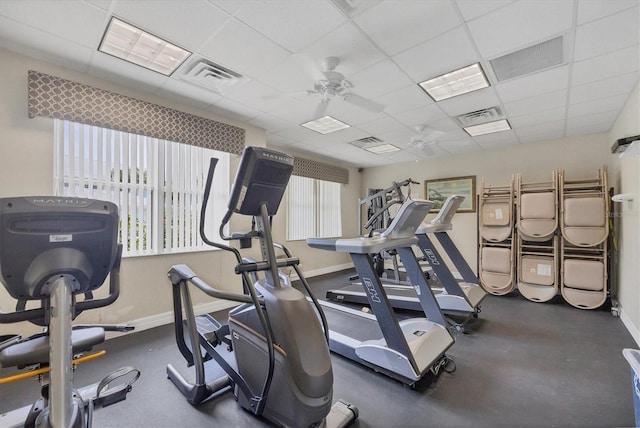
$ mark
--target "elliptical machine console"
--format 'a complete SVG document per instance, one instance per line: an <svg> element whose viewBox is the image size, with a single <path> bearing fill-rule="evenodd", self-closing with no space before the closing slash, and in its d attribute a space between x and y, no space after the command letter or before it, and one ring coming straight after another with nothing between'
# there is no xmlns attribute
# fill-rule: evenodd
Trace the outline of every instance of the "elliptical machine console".
<svg viewBox="0 0 640 428"><path fill-rule="evenodd" d="M311 293L308 285L298 267L299 259L292 257L286 248L273 242L271 234L271 217L276 214L293 168L293 157L264 148L246 147L243 153L229 199L228 209L220 227L221 237L226 240L239 240L245 249L253 238L260 241L261 260L244 259L236 248L211 241L204 233L207 202L217 159L211 160L201 215L201 235L206 244L234 253L236 260L235 273L241 275L245 294L221 291L201 279L186 265L174 265L168 273L173 286L175 331L178 347L189 365L195 365L195 382L189 383L171 364L167 368L168 376L192 404L196 405L227 389L231 389L240 405L255 415L263 417L278 425L295 427L316 426L323 423L333 426L344 426L357 417L357 409L341 400L332 406L333 375L328 346L328 330L322 309ZM189 283L212 297L243 303L229 312L228 323L224 325L209 315L195 317L190 295ZM224 228L234 213L253 217L252 231L224 236ZM278 268L292 266L301 278L312 303L299 291L292 287L287 277L279 273ZM285 251L286 258L276 259L275 247Z"/></svg>

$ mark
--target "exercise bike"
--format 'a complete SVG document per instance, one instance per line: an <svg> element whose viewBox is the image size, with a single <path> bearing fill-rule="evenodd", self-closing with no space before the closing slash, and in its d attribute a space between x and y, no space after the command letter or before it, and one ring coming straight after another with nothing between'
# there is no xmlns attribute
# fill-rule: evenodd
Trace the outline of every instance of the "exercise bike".
<svg viewBox="0 0 640 428"><path fill-rule="evenodd" d="M72 325L72 321L83 311L108 306L119 297L119 266L122 247L117 243L118 209L113 203L88 199L46 196L42 197L20 197L0 199L0 268L2 284L17 304L15 312L0 312L0 323L32 322L45 328L43 332L24 339L18 335L6 335L0 345L0 368L32 369L0 379L0 384L37 375L41 383L41 397L34 405L2 414L2 426L49 427L90 427L93 408L97 405L105 406L124 400L140 373L137 369L126 367L115 371L100 382L78 390L73 388L72 369L78 363L101 356L105 352L89 353L92 348L105 340L105 331L131 331L132 327L125 325ZM95 298L92 293L105 282L108 275L110 279L109 294L103 298ZM39 301L41 306L27 308L27 302ZM82 294L85 298L80 301L75 300Z"/></svg>
<svg viewBox="0 0 640 428"><path fill-rule="evenodd" d="M322 426L345 426L357 417L357 408L343 401L338 401L332 405L333 375L328 345L328 330L322 309L311 293L306 282L302 281L312 303L302 293L291 286L287 277L278 271L283 267L297 267L300 260L294 257L276 258L271 232L272 216L276 214L293 169L293 156L262 148L248 146L243 152L228 203L228 209L220 227L220 235L225 240L239 241L241 249L249 247L255 238L259 241L262 260L244 259L238 249L211 241L204 232L206 209L217 159L211 160L201 213L200 228L201 237L208 245L233 253L236 259L235 273L242 276L244 293L223 292L202 280L187 265L174 265L168 275L173 286L174 321L177 346L189 365L195 368L195 382L188 382L171 364L167 368L167 375L191 404L197 405L223 392L231 391L242 408L279 426L297 427ZM228 313L228 323L224 324L209 315L195 317L190 295L189 284L213 297L242 303ZM224 228L234 213L252 217L252 231L225 236Z"/></svg>

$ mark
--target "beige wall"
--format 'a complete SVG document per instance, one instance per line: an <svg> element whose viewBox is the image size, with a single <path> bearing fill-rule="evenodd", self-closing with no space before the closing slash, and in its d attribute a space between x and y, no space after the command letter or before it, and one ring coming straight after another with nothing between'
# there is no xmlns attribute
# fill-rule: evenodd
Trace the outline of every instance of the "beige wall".
<svg viewBox="0 0 640 428"><path fill-rule="evenodd" d="M619 259L618 279L618 288L617 293L621 308L621 318L640 346L640 294L639 290L640 266L639 260L640 248L640 218L639 214L640 198L640 155L627 155L621 158L616 155L611 155L612 161L617 167L618 174L615 179L617 193L633 193L636 199L631 202L616 203L621 216L617 220L617 231ZM640 135L640 84L635 87L623 110L609 134L609 139L611 143L617 139L631 136Z"/></svg>
<svg viewBox="0 0 640 428"><path fill-rule="evenodd" d="M81 73L27 58L0 48L0 184L0 197L27 195L51 195L53 191L53 125L50 119L41 118L29 119L27 115L27 71L33 69L183 111L245 128L248 145L266 146L266 138L263 130L217 116L210 112L189 107L172 101L124 87ZM219 250L195 253L125 258L122 262L121 273L121 296L113 305L102 309L86 312L79 317L78 322L92 322L111 323L132 322L140 328L147 328L171 321L171 288L166 273L173 264L186 263L204 279L226 290L241 290L241 284L231 268L236 263L230 255ZM322 273L333 266L340 266L350 262L344 255L309 249L303 242L295 242L290 244L294 255L301 258L303 271ZM350 174L352 183L344 186L343 202L345 209L345 233L355 233L355 223L350 212L348 199L356 197L360 188L360 180L354 169ZM201 305L199 310L214 310L226 305L222 302L213 302L199 292L193 298ZM285 211L281 210L274 222L275 239L284 243ZM35 331L27 322L16 325L0 325L0 333L17 332L24 334ZM6 312L13 309L15 303L0 286L0 308ZM234 227L248 227L248 221L237 220L232 223ZM233 172L239 159L234 155L232 162Z"/></svg>

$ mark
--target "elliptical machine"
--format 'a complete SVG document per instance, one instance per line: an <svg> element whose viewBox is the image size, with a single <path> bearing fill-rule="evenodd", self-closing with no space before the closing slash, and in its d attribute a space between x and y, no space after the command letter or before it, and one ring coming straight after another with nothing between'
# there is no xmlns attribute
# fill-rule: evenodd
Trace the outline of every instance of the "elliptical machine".
<svg viewBox="0 0 640 428"><path fill-rule="evenodd" d="M27 321L46 327L45 331L25 339L16 336L0 345L0 367L36 368L0 380L4 382L38 375L41 381L41 398L34 405L3 414L2 426L49 427L90 427L93 407L97 404L108 405L125 399L139 373L135 368L121 368L98 383L75 391L73 386L72 365L102 355L104 351L73 359L105 340L105 331L129 331L134 328L124 325L72 325L72 320L85 310L108 306L119 297L119 266L122 247L117 243L118 207L110 202L78 198L45 196L41 197L17 197L0 199L0 268L2 283L12 298L18 300L15 312L0 312L0 323L13 323ZM94 298L92 293L104 283L108 274L110 278L109 294L103 298ZM40 307L26 309L27 301L40 301ZM113 381L127 379L127 383L108 389ZM83 295L85 299L76 302L77 296Z"/></svg>
<svg viewBox="0 0 640 428"><path fill-rule="evenodd" d="M328 344L328 329L324 314L298 267L299 259L292 257L286 248L273 242L271 232L272 216L276 214L293 169L293 157L264 148L246 147L242 155L228 204L228 209L220 227L220 236L226 240L239 240L241 249L250 247L252 239L259 239L262 260L244 259L237 248L209 241L204 230L207 204L217 159L211 159L201 213L200 228L201 237L209 245L233 253L236 259L235 273L242 276L244 294L221 291L203 281L187 265L174 265L169 272L173 292L175 332L178 347L188 364L195 366L195 382L190 384L171 364L167 368L168 377L179 389L191 404L196 405L230 388L243 408L280 426L298 427L317 426L346 426L359 415L356 408L340 400L332 406L333 376ZM228 323L224 325L209 315L195 317L189 289L189 283L212 297L243 303L229 312ZM224 228L234 213L253 217L252 231L225 236ZM312 303L299 291L292 287L287 276L280 273L278 268L293 267L299 275ZM275 247L285 250L286 258L276 259ZM205 374L205 363L214 376Z"/></svg>

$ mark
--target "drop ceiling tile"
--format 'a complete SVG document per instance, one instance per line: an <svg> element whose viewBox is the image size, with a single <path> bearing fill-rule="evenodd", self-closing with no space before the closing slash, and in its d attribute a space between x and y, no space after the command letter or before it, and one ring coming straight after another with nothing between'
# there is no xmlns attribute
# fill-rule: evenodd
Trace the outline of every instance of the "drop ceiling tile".
<svg viewBox="0 0 640 428"><path fill-rule="evenodd" d="M262 113L257 116L251 119L248 123L254 126L264 129L268 133L273 133L290 127L296 125L294 123L280 119L267 113Z"/></svg>
<svg viewBox="0 0 640 428"><path fill-rule="evenodd" d="M27 25L44 33L73 42L75 46L79 45L91 48L96 48L105 30L108 17L105 11L88 4L71 0L48 1L44 0L22 1L5 1L0 2L2 6L2 15L13 20Z"/></svg>
<svg viewBox="0 0 640 428"><path fill-rule="evenodd" d="M375 98L374 101L386 107L384 111L390 114L394 114L413 109L427 105L434 104L434 102L416 83L406 87Z"/></svg>
<svg viewBox="0 0 640 428"><path fill-rule="evenodd" d="M88 73L92 75L111 82L134 88L139 91L155 93L159 89L171 78L164 75L134 64L100 52L95 52L92 58Z"/></svg>
<svg viewBox="0 0 640 428"><path fill-rule="evenodd" d="M337 119L355 126L377 119L381 119L387 116L383 113L375 112L351 104L337 97L329 102L329 107L326 112Z"/></svg>
<svg viewBox="0 0 640 428"><path fill-rule="evenodd" d="M447 119L447 117L437 105L433 104L393 115L390 115L395 119L411 128L421 124L426 125L438 120Z"/></svg>
<svg viewBox="0 0 640 428"><path fill-rule="evenodd" d="M505 131L473 137L474 141L481 147L484 149L492 149L512 145L519 144L517 136L513 130L508 130L510 131Z"/></svg>
<svg viewBox="0 0 640 428"><path fill-rule="evenodd" d="M451 116L457 116L462 114L500 105L500 101L495 92L494 88L490 87L469 93L450 98L439 102L437 104L444 112Z"/></svg>
<svg viewBox="0 0 640 428"><path fill-rule="evenodd" d="M464 139L451 141L447 142L439 142L438 144L440 148L451 154L459 154L471 152L479 150L481 147L469 136L468 139Z"/></svg>
<svg viewBox="0 0 640 428"><path fill-rule="evenodd" d="M469 21L479 17L508 4L513 2L513 0L485 0L481 1L475 0L455 0L458 7L465 21Z"/></svg>
<svg viewBox="0 0 640 428"><path fill-rule="evenodd" d="M536 143L541 142L560 139L564 137L565 135L564 129L560 130L547 129L543 129L540 133L534 135L530 135L520 136L519 139L522 144Z"/></svg>
<svg viewBox="0 0 640 428"><path fill-rule="evenodd" d="M221 99L221 95L184 81L173 79L167 79L161 87L155 92L159 96L203 109Z"/></svg>
<svg viewBox="0 0 640 428"><path fill-rule="evenodd" d="M543 0L535 1L520 1L512 3L468 23L469 30L480 52L483 57L492 57L505 54L550 38L570 29L572 24L573 1Z"/></svg>
<svg viewBox="0 0 640 428"><path fill-rule="evenodd" d="M447 144L450 142L454 143L464 141L472 141L472 138L462 129L456 124L457 129L444 129L440 127L436 129L441 129L445 134L437 137L437 141L444 143L442 144Z"/></svg>
<svg viewBox="0 0 640 428"><path fill-rule="evenodd" d="M296 92L303 92L307 90L314 90L314 81L325 78L322 72L322 58L315 58L305 54L293 54L285 58L280 64L261 74L256 78L267 85L285 92L293 93Z"/></svg>
<svg viewBox="0 0 640 428"><path fill-rule="evenodd" d="M225 98L221 98L212 105L207 108L207 110L216 113L223 117L241 122L247 122L262 113L260 111L235 101Z"/></svg>
<svg viewBox="0 0 640 428"><path fill-rule="evenodd" d="M298 125L318 118L315 117L318 104L317 98L310 98L305 101L294 99L287 99L285 103L279 105L268 111L269 114L282 120Z"/></svg>
<svg viewBox="0 0 640 428"><path fill-rule="evenodd" d="M108 11L111 6L112 2L112 0L84 0L85 2L90 4L103 10Z"/></svg>
<svg viewBox="0 0 640 428"><path fill-rule="evenodd" d="M23 55L78 71L83 72L87 71L89 62L94 50L88 47L82 46L74 42L51 35L30 27L28 27L24 24L0 16L0 46Z"/></svg>
<svg viewBox="0 0 640 428"><path fill-rule="evenodd" d="M138 26L145 30L193 52L197 51L215 32L219 30L226 20L231 16L207 1L200 0L177 2L173 0L138 0L134 1L116 1L113 13L132 25Z"/></svg>
<svg viewBox="0 0 640 428"><path fill-rule="evenodd" d="M335 57L339 58L340 62L336 70L345 75L348 80L352 75L381 61L387 57L350 21L348 21L304 49L304 53L310 57L316 59L316 63L312 66L319 72L322 68L320 64L321 60L327 57Z"/></svg>
<svg viewBox="0 0 640 428"><path fill-rule="evenodd" d="M575 62L613 51L632 46L637 46L640 41L640 18L639 7L624 11L611 16L578 26L576 30L574 57Z"/></svg>
<svg viewBox="0 0 640 428"><path fill-rule="evenodd" d="M234 13L236 17L291 52L296 52L333 30L347 19L334 5L325 1L305 0L290 1L284 0L274 0L267 2L259 0L245 0L241 2L242 8Z"/></svg>
<svg viewBox="0 0 640 428"><path fill-rule="evenodd" d="M496 85L496 89L500 97L504 103L519 100L525 98L537 96L541 94L558 91L568 87L569 77L569 66L562 66L548 70L503 82Z"/></svg>
<svg viewBox="0 0 640 428"><path fill-rule="evenodd" d="M638 0L617 0L613 1L581 1L578 3L577 16L577 24L579 25L614 14L618 12L638 5Z"/></svg>
<svg viewBox="0 0 640 428"><path fill-rule="evenodd" d="M620 75L639 71L640 55L638 47L630 47L617 51L580 61L574 63L572 72L571 85L576 86Z"/></svg>
<svg viewBox="0 0 640 428"><path fill-rule="evenodd" d="M611 111L574 117L567 119L566 135L569 136L581 135L608 131L611 128L617 117L618 113L617 111Z"/></svg>
<svg viewBox="0 0 640 428"><path fill-rule="evenodd" d="M229 19L214 36L210 38L199 51L199 53L217 64L222 65L245 76L255 77L279 64L289 55L288 51L260 34L245 24L235 19Z"/></svg>
<svg viewBox="0 0 640 428"><path fill-rule="evenodd" d="M566 111L566 107L561 107L542 111L525 115L514 117L510 117L509 121L513 127L517 129L528 126L537 125L548 122L563 120L565 119Z"/></svg>
<svg viewBox="0 0 640 428"><path fill-rule="evenodd" d="M569 105L568 110L567 117L570 118L602 112L611 111L619 112L622 108L628 98L628 94L623 94L599 99L591 101Z"/></svg>
<svg viewBox="0 0 640 428"><path fill-rule="evenodd" d="M574 104L583 102L590 101L615 95L630 94L632 90L638 82L639 77L637 73L633 72L602 80L570 88L570 96L569 100L570 104Z"/></svg>
<svg viewBox="0 0 640 428"><path fill-rule="evenodd" d="M461 24L452 3L448 0L432 0L428 1L412 0L400 2L394 1L385 1L365 11L354 19L358 26L364 30L387 54L392 55L445 32Z"/></svg>
<svg viewBox="0 0 640 428"><path fill-rule="evenodd" d="M289 148L293 148L297 142L283 136L274 134L267 133L266 136L267 145L271 147Z"/></svg>
<svg viewBox="0 0 640 428"><path fill-rule="evenodd" d="M548 93L537 96L522 99L505 103L506 114L510 117L515 117L538 112L550 109L565 107L567 103L567 89Z"/></svg>
<svg viewBox="0 0 640 428"><path fill-rule="evenodd" d="M224 94L225 98L235 101L261 111L266 112L276 108L283 104L287 103L288 99L279 91L255 80L247 80L244 84L228 88Z"/></svg>
<svg viewBox="0 0 640 428"><path fill-rule="evenodd" d="M221 9L232 15L234 15L243 8L243 1L231 0L208 0L212 3Z"/></svg>
<svg viewBox="0 0 640 428"><path fill-rule="evenodd" d="M463 131L459 122L457 119L444 116L440 118L435 118L425 125L438 131L446 133L438 137L439 140L444 140L449 139L449 136L460 132L465 133L463 135L467 136L467 134Z"/></svg>
<svg viewBox="0 0 640 428"><path fill-rule="evenodd" d="M305 143L317 142L322 143L324 135L318 133L302 126L296 125L273 133L272 135L279 136L289 139L298 143ZM345 130L341 130L334 133L337 134L342 132Z"/></svg>
<svg viewBox="0 0 640 428"><path fill-rule="evenodd" d="M410 85L413 82L399 69L397 65L390 60L386 60L376 64L371 67L353 75L349 78L353 86L352 92L369 99L375 98Z"/></svg>
<svg viewBox="0 0 640 428"><path fill-rule="evenodd" d="M560 120L550 121L527 126L519 126L515 131L521 142L531 142L545 139L549 139L548 135L563 135L565 128L567 122L563 119Z"/></svg>
<svg viewBox="0 0 640 428"><path fill-rule="evenodd" d="M371 135L376 136L380 133L401 130L407 127L394 119L390 117L386 116L386 117L363 123L357 125L358 128Z"/></svg>
<svg viewBox="0 0 640 428"><path fill-rule="evenodd" d="M479 61L480 59L464 28L460 26L448 32L405 51L393 56L393 60L417 83L456 69L470 65Z"/></svg>

